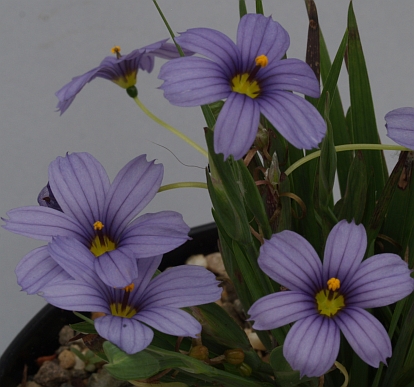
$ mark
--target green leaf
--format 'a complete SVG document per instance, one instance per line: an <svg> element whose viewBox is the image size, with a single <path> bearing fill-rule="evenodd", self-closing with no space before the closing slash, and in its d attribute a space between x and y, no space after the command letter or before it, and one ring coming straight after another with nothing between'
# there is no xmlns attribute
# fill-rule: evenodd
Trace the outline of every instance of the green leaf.
<svg viewBox="0 0 414 387"><path fill-rule="evenodd" d="M235 168L236 175L236 179L240 182L240 188L242 196L246 205L250 210L254 216L256 221L260 228L263 233L264 238L268 239L272 236L272 232L266 212L262 199L255 182L252 177L249 171L242 160L237 161L239 162L233 164Z"/></svg>
<svg viewBox="0 0 414 387"><path fill-rule="evenodd" d="M91 324L88 322L79 322L81 323L70 324L70 327L74 330L82 333L89 334L97 334L97 332L93 324Z"/></svg>
<svg viewBox="0 0 414 387"><path fill-rule="evenodd" d="M401 152L400 157L389 178L386 182L385 186L380 196L377 201L376 205L368 225L366 228L367 232L368 242L368 246L371 247L371 252L373 252L372 245L376 238L378 234L389 208L390 202L395 191L397 187L404 167L408 152Z"/></svg>
<svg viewBox="0 0 414 387"><path fill-rule="evenodd" d="M256 12L257 14L261 14L264 15L263 4L262 5L262 0L256 0Z"/></svg>
<svg viewBox="0 0 414 387"><path fill-rule="evenodd" d="M203 328L202 334L210 337L217 342L231 348L240 348L244 350L250 350L250 343L244 331L223 308L215 303L212 303L190 308L194 317L202 324Z"/></svg>
<svg viewBox="0 0 414 387"><path fill-rule="evenodd" d="M350 166L345 194L343 198L341 210L338 215L338 220L346 219L349 223L354 219L356 224L360 224L362 221L366 204L366 198L368 186L367 185L367 173L365 164L363 157L362 152L358 151Z"/></svg>
<svg viewBox="0 0 414 387"><path fill-rule="evenodd" d="M272 351L270 355L270 364L274 371L275 378L278 386L282 387L295 386L299 386L318 387L319 383L319 378L310 378L305 376L300 378L300 371L294 371L290 366L283 355L283 346L279 346Z"/></svg>
<svg viewBox="0 0 414 387"><path fill-rule="evenodd" d="M329 119L329 100L326 100L325 118L327 125L327 132L321 146L321 154L319 160L319 169L318 180L319 184L318 191L318 201L315 205L319 214L321 221L321 225L324 239L326 239L331 229L338 222L332 211L333 189L337 162L335 146L333 140L332 128Z"/></svg>
<svg viewBox="0 0 414 387"><path fill-rule="evenodd" d="M156 374L160 371L160 365L158 360L150 354L144 351L139 352L133 355L129 355L107 340L103 345L104 351L108 358L109 363L104 366L107 371L113 376L121 380L141 379L145 379Z"/></svg>
<svg viewBox="0 0 414 387"><path fill-rule="evenodd" d="M244 0L239 0L239 10L240 18L242 18L245 14L246 16L247 12L246 1Z"/></svg>
<svg viewBox="0 0 414 387"><path fill-rule="evenodd" d="M377 128L369 80L356 20L353 9L353 3L350 1L348 13L348 66L352 124L353 139L355 143L364 143L379 144L380 140ZM363 151L365 163L366 161L367 170L374 170L374 192L381 193L388 175L385 159L382 151Z"/></svg>

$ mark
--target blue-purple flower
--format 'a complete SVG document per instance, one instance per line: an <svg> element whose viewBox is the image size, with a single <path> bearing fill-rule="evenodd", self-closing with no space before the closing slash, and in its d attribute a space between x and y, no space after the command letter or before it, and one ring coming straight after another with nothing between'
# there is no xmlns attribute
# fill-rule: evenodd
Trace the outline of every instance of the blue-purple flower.
<svg viewBox="0 0 414 387"><path fill-rule="evenodd" d="M105 316L95 319L95 327L98 333L129 354L141 351L151 343L154 333L148 326L170 335L195 337L201 330L200 324L194 317L178 308L198 305L213 302L220 298L221 291L213 273L202 267L186 265L168 269L154 278L152 278L161 260L161 256L138 261L140 279L133 281L123 289L115 289L103 283L95 274L92 254L82 243L63 237L56 237L49 245L49 254L74 278L45 287L41 294L51 304L67 310L104 312Z"/></svg>
<svg viewBox="0 0 414 387"><path fill-rule="evenodd" d="M300 235L290 231L283 231L274 235L262 245L258 262L262 270L274 280L289 289L263 297L254 303L248 312L254 322L253 328L260 330L272 329L297 321L289 331L283 346L283 354L293 369L300 371L301 376L319 376L327 372L334 363L339 351L341 331L351 346L361 359L373 367L378 367L381 361L386 363L386 358L391 356L392 350L388 335L381 323L364 309L385 306L400 300L410 294L414 289L414 282L407 265L398 255L385 253L373 256L362 262L367 245L366 233L363 226L341 221L332 230L327 239L323 264L310 244Z"/></svg>
<svg viewBox="0 0 414 387"><path fill-rule="evenodd" d="M154 67L154 56L166 59L170 59L179 57L178 51L175 45L167 42L168 38L139 49L137 49L124 56L120 55L120 47L115 47L112 49L116 57L109 56L104 58L100 65L84 74L73 78L72 81L65 85L58 91L55 94L59 100L57 108L61 115L66 111L76 96L85 85L97 77L103 78L111 81L123 88L127 89L135 85L137 76L138 69L144 70L150 73Z"/></svg>
<svg viewBox="0 0 414 387"><path fill-rule="evenodd" d="M189 239L188 234L189 229L178 212L165 211L137 216L152 199L159 189L163 176L163 165L146 161L146 156L142 155L129 162L117 175L111 184L104 168L94 157L87 153L75 153L55 159L49 166L49 184L55 200L62 211L43 206L22 207L9 211L4 227L8 230L19 234L50 242L54 236L66 236L78 241L88 248L94 257L92 261L97 275L111 287L124 287L139 277L137 259L154 257L172 250ZM19 284L29 293L36 293L49 283L68 279L68 274L50 257L45 246L28 253L19 264L16 269Z"/></svg>
<svg viewBox="0 0 414 387"><path fill-rule="evenodd" d="M414 150L414 107L403 107L391 111L385 115L386 126L387 130L387 136L399 144L410 149Z"/></svg>
<svg viewBox="0 0 414 387"><path fill-rule="evenodd" d="M172 104L180 106L194 106L212 103L222 99L227 99L217 119L214 134L214 148L216 153L223 153L225 158L232 154L236 160L242 158L253 143L258 130L260 112L264 115L281 134L294 146L307 149L316 148L326 133L326 124L315 108L309 102L290 91L302 93L312 97L319 97L320 92L319 83L310 67L305 63L297 59L282 60L290 44L289 35L280 24L259 14L246 14L239 22L236 45L230 38L218 31L206 28L196 28L188 30L175 39L182 47L200 54L207 58L193 57L178 58L168 62L162 66L159 76L164 82L161 87L164 91L164 95Z"/></svg>

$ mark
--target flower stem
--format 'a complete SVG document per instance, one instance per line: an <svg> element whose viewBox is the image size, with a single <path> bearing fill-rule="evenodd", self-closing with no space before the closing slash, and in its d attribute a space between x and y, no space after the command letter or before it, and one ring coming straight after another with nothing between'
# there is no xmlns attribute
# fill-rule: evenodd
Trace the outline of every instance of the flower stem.
<svg viewBox="0 0 414 387"><path fill-rule="evenodd" d="M345 145L340 145L335 147L336 152L348 151L359 150L389 150L408 151L412 151L405 147L400 146L396 145L372 144L347 144ZM316 158L320 156L321 152L320 150L307 155L300 159L289 167L285 172L287 176L293 172L296 169L307 162Z"/></svg>
<svg viewBox="0 0 414 387"><path fill-rule="evenodd" d="M160 187L158 191L159 192L167 191L167 190L179 188L202 188L207 189L207 184L202 182L178 182L176 183L168 184Z"/></svg>
<svg viewBox="0 0 414 387"><path fill-rule="evenodd" d="M184 141L206 157L207 158L208 158L208 154L206 150L205 150L200 146L178 130L171 126L166 123L156 116L146 108L144 104L139 100L138 96L137 96L133 98L136 103L146 115L172 133Z"/></svg>

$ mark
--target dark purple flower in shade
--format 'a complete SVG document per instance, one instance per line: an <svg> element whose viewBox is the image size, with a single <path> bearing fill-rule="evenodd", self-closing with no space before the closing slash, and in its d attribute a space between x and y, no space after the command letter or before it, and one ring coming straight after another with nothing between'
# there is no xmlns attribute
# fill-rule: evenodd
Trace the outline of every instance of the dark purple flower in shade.
<svg viewBox="0 0 414 387"><path fill-rule="evenodd" d="M120 56L120 47L114 47L113 51L116 55L116 57L109 56L104 58L100 65L84 74L73 78L72 81L65 85L58 91L55 94L59 100L57 108L61 115L66 111L76 96L85 85L97 77L106 79L111 81L123 88L127 89L135 85L137 76L138 69L144 70L150 73L154 67L154 57L158 57L166 59L176 58L180 56L175 45L171 43L166 43L167 39L163 40L133 51L125 56ZM192 54L187 51L187 55Z"/></svg>
<svg viewBox="0 0 414 387"><path fill-rule="evenodd" d="M189 229L179 213L171 211L151 213L136 217L152 199L159 189L163 176L163 165L146 161L146 156L142 155L129 162L117 175L111 184L104 168L94 157L87 153L74 153L63 157L59 157L49 165L49 185L63 213L52 208L32 206L13 209L7 213L9 217L3 227L15 233L50 242L54 236L66 236L77 240L87 247L95 257L93 263L98 276L110 286L123 288L138 277L137 259L153 257L170 251L189 239L188 234ZM28 293L35 293L50 281L60 281L59 271L67 280L67 275L55 261L50 258L44 247L27 254L15 269L19 283Z"/></svg>
<svg viewBox="0 0 414 387"><path fill-rule="evenodd" d="M310 67L305 63L297 59L282 60L290 44L289 35L277 22L258 14L246 14L239 22L236 45L230 38L218 31L206 28L192 28L175 39L182 47L203 55L208 58L190 57L180 58L169 61L161 67L159 78L163 80L164 95L173 105L184 106L194 106L212 103L225 98L227 99L218 117L214 133L214 148L216 153L223 153L226 159L230 154L236 159L243 157L253 143L257 133L261 112L283 136L294 146L307 149L316 148L326 133L326 124L315 108L309 102L290 91L302 93L312 97L319 97L320 92L319 83Z"/></svg>
<svg viewBox="0 0 414 387"><path fill-rule="evenodd" d="M386 126L387 130L387 136L399 144L410 149L414 150L414 107L403 107L391 111L385 115Z"/></svg>
<svg viewBox="0 0 414 387"><path fill-rule="evenodd" d="M148 326L170 335L195 337L201 330L201 324L189 314L179 308L214 302L220 298L221 291L213 273L202 267L189 265L176 267L166 270L151 280L161 260L161 256L138 261L140 276L139 280L134 280L123 289L115 289L103 283L95 274L92 253L82 243L63 237L56 237L49 246L49 253L74 279L63 281L44 288L41 294L49 303L66 310L104 312L106 315L95 320L95 327L99 334L110 341L129 354L141 351L151 343L154 333Z"/></svg>
<svg viewBox="0 0 414 387"><path fill-rule="evenodd" d="M391 356L392 350L389 336L380 322L364 309L379 307L391 304L409 295L414 289L414 282L407 265L398 255L386 253L372 256L362 262L367 245L366 233L363 226L341 221L332 230L327 239L323 265L312 246L300 235L290 231L283 231L274 235L262 245L258 262L261 269L274 280L289 289L263 297L254 303L248 312L250 319L255 321L253 327L258 330L266 330L275 328L297 321L289 331L283 346L283 354L293 369L300 371L301 376L319 376L327 372L334 363L339 351L341 331L359 357L368 364L377 368L380 362L386 362L386 358Z"/></svg>

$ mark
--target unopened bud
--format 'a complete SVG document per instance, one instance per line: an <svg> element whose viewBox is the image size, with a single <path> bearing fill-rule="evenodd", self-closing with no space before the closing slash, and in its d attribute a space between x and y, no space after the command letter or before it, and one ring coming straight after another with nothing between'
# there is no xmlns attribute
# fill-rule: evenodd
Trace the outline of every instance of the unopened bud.
<svg viewBox="0 0 414 387"><path fill-rule="evenodd" d="M224 354L226 361L231 364L236 365L243 363L245 356L245 355L242 349L241 348L238 348L234 349L230 349L225 351Z"/></svg>
<svg viewBox="0 0 414 387"><path fill-rule="evenodd" d="M248 365L246 363L242 363L238 368L239 371L242 376L250 376L252 373L252 368Z"/></svg>
<svg viewBox="0 0 414 387"><path fill-rule="evenodd" d="M203 361L208 361L209 359L209 353L208 348L202 345L198 345L191 348L189 355L190 357Z"/></svg>

